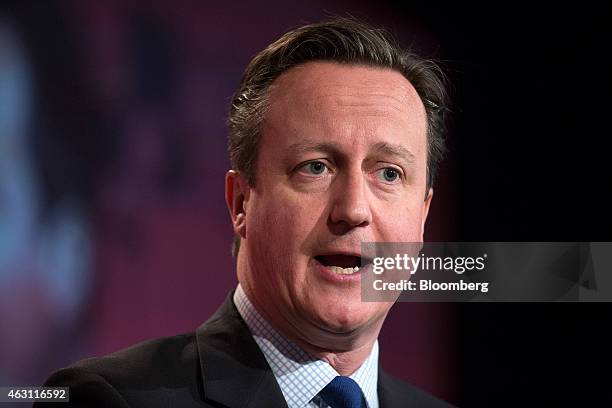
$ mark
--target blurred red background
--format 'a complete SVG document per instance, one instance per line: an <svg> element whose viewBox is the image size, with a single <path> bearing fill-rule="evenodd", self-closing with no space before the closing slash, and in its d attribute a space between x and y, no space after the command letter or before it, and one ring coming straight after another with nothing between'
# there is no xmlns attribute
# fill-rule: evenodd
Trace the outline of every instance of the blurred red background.
<svg viewBox="0 0 612 408"><path fill-rule="evenodd" d="M53 370L81 358L109 353L144 339L190 331L206 320L237 283L231 253L232 232L223 197L223 178L228 166L225 121L229 100L249 59L288 29L332 15L352 15L391 30L404 45L412 45L429 57L440 57L445 48L420 20L394 12L391 7L363 1L321 1L294 3L272 0L263 3L162 1L66 1L27 5L16 3L0 12L0 76L11 86L1 101L22 112L0 127L4 181L4 216L14 222L0 229L0 384L38 384ZM387 370L451 402L457 399L453 308L445 304L396 304L381 335L381 363ZM453 155L441 170L426 235L427 240L454 240L455 224Z"/></svg>

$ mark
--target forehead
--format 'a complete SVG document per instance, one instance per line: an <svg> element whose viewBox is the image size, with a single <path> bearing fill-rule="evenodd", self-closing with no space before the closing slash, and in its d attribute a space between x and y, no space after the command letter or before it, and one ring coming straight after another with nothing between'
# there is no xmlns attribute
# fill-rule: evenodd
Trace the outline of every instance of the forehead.
<svg viewBox="0 0 612 408"><path fill-rule="evenodd" d="M422 105L420 98L414 88L406 78L398 72L390 69L371 66L342 64L334 62L317 61L303 64L292 68L275 80L270 90L270 98L277 101L290 97L300 97L299 102L308 102L315 98L321 98L343 96L357 98L364 95L377 96L396 109L400 109L406 105Z"/></svg>
<svg viewBox="0 0 612 408"><path fill-rule="evenodd" d="M424 106L418 94L410 82L399 73L390 69L357 65L342 64L331 62L310 62L291 69L279 77L270 88L269 97L269 107L264 123L264 133L281 133L285 142L294 142L296 138L311 137L314 133L321 137L338 139L344 137L354 142L358 134L376 133L381 134L387 133L417 142L425 141L426 120Z"/></svg>

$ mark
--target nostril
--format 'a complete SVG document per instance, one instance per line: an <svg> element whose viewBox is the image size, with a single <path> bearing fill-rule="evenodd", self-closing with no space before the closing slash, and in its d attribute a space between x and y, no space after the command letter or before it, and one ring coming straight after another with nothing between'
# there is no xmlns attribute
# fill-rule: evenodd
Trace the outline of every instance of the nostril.
<svg viewBox="0 0 612 408"><path fill-rule="evenodd" d="M332 214L331 218L332 222L340 224L341 223L345 224L349 227L365 226L370 223L371 217L369 210L365 207L359 206L361 207L357 207L339 210L340 209L335 209Z"/></svg>

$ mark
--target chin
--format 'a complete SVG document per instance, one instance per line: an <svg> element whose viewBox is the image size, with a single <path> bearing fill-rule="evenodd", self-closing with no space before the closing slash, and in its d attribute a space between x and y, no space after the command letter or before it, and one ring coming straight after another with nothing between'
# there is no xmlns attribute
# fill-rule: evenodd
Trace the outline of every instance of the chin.
<svg viewBox="0 0 612 408"><path fill-rule="evenodd" d="M319 324L325 329L330 332L340 334L350 334L354 332L358 329L369 325L377 316L373 303L363 303L359 301L355 304L335 304L332 308L321 311L318 315Z"/></svg>

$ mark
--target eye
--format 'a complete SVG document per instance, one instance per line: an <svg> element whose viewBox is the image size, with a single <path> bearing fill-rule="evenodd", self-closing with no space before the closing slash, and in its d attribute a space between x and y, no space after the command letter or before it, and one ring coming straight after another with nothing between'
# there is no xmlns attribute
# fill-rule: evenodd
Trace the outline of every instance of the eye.
<svg viewBox="0 0 612 408"><path fill-rule="evenodd" d="M324 173L328 168L326 164L320 161L313 161L303 165L300 169L302 171L308 174L315 175L320 175Z"/></svg>
<svg viewBox="0 0 612 408"><path fill-rule="evenodd" d="M401 174L400 173L397 169L388 167L381 170L380 173L384 181L391 183L395 182L401 178Z"/></svg>

